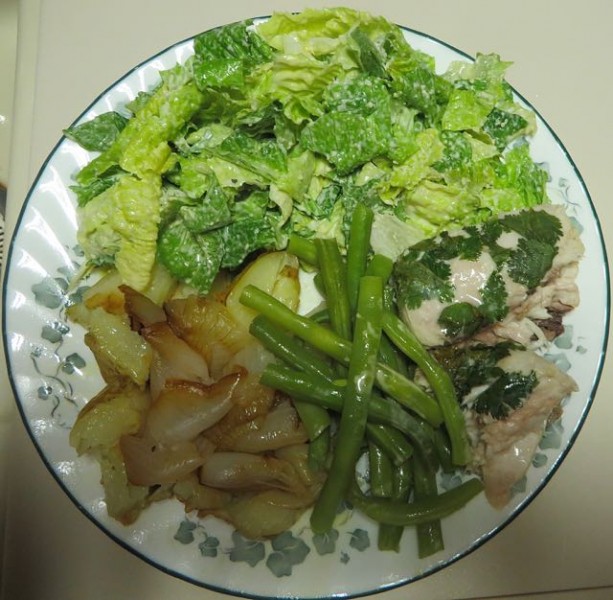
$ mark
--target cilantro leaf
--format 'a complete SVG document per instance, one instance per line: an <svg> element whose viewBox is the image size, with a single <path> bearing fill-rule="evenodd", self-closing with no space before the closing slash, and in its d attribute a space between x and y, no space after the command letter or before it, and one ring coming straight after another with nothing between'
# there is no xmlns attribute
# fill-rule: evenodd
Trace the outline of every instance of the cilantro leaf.
<svg viewBox="0 0 613 600"><path fill-rule="evenodd" d="M395 268L396 290L399 303L408 309L418 308L424 300L437 299L443 302L450 302L453 298L453 288L449 280L436 273L421 262L405 259L399 261ZM446 266L445 263L438 263L439 266Z"/></svg>
<svg viewBox="0 0 613 600"><path fill-rule="evenodd" d="M550 244L539 239L520 238L517 249L512 252L508 262L508 271L511 278L516 282L526 286L530 290L537 287L551 267L556 253L556 248Z"/></svg>
<svg viewBox="0 0 613 600"><path fill-rule="evenodd" d="M527 375L515 372L505 372L497 379L485 390L478 396L474 404L475 411L482 414L486 413L490 415L495 419L504 419L514 410L520 407L525 399L528 397L537 384L538 380L534 371Z"/></svg>
<svg viewBox="0 0 613 600"><path fill-rule="evenodd" d="M504 281L499 271L494 271L489 277L485 285L481 291L481 304L479 308L480 313L485 316L488 322L493 323L501 320L508 314L509 308L507 302L508 295Z"/></svg>
<svg viewBox="0 0 613 600"><path fill-rule="evenodd" d="M504 372L496 364L508 355L515 345L509 342L505 342L490 346L480 344L468 347L463 347L453 344L439 347L431 351L435 357L449 373L460 398L466 396L470 390L476 387L490 383L499 377Z"/></svg>
<svg viewBox="0 0 613 600"><path fill-rule="evenodd" d="M484 319L478 307L466 302L456 302L445 307L439 317L438 322L442 327L446 336L450 338L465 337L469 337L481 328L484 323Z"/></svg>
<svg viewBox="0 0 613 600"><path fill-rule="evenodd" d="M532 239L537 239L551 245L555 245L561 236L562 232L561 222L556 216L544 211L536 210L523 211L505 216L500 221L501 226L506 230L514 231L525 238Z"/></svg>

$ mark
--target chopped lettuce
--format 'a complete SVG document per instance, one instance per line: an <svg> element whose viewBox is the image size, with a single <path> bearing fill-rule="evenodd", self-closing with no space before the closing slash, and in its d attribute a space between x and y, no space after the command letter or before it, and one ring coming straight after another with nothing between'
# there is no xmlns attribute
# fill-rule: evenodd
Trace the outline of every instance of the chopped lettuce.
<svg viewBox="0 0 613 600"><path fill-rule="evenodd" d="M70 139L76 142L85 149L90 151L103 152L109 148L126 125L128 121L127 118L115 111L110 111L99 115L91 120L78 125L73 126L64 130L64 134Z"/></svg>
<svg viewBox="0 0 613 600"><path fill-rule="evenodd" d="M153 177L141 179L130 175L124 175L112 186L87 203L80 211L80 225L78 233L78 240L86 255L99 264L114 264L126 284L138 290L144 289L147 285L155 262L158 227L160 216L160 180Z"/></svg>
<svg viewBox="0 0 613 600"><path fill-rule="evenodd" d="M256 66L269 61L272 57L272 49L251 29L252 21L246 21L217 28L199 35L194 40L195 59L194 64L194 76L199 88L205 90L209 88L234 90L243 88L246 84L248 72Z"/></svg>
<svg viewBox="0 0 613 600"><path fill-rule="evenodd" d="M535 116L518 103L504 77L509 64L495 54L479 54L475 61L456 61L444 72L437 71L434 58L409 46L400 28L381 18L346 7L275 14L267 20L238 22L203 33L194 38L194 54L183 63L161 72L158 86L141 93L124 107L66 130L66 135L98 155L76 175L73 189L79 203L80 241L93 264L115 264L126 281L143 286L156 259L176 277L206 294L219 269L235 269L253 251L283 248L289 235L335 237L343 246L351 213L358 203L367 203L375 213L371 242L376 250L395 258L415 244L449 230L483 223L493 215L546 202L546 172L532 160L526 139L535 132Z"/></svg>

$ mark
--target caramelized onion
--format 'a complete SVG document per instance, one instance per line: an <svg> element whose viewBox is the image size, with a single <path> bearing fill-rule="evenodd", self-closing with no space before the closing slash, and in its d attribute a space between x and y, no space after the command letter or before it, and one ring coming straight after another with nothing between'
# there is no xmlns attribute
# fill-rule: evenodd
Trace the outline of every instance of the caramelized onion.
<svg viewBox="0 0 613 600"><path fill-rule="evenodd" d="M166 321L166 315L162 307L157 305L149 298L143 294L126 285L120 285L119 290L123 293L124 299L124 307L127 314L141 326L149 326L157 323Z"/></svg>
<svg viewBox="0 0 613 600"><path fill-rule="evenodd" d="M248 331L238 326L223 303L209 297L191 296L186 298L174 299L166 303L165 308L169 322L176 333L192 347L205 357L210 369L211 375L216 379L223 371L225 366L237 352L253 340Z"/></svg>
<svg viewBox="0 0 613 600"><path fill-rule="evenodd" d="M198 480L197 474L194 473L176 483L173 487L173 492L178 499L184 503L186 512L190 512L196 510L204 512L216 509L220 509L230 503L232 497L231 493L227 492L203 485Z"/></svg>
<svg viewBox="0 0 613 600"><path fill-rule="evenodd" d="M203 434L220 448L229 449L233 447L235 439L241 436L247 430L252 427L251 422L265 417L274 405L275 393L272 389L259 384L259 377L248 373L239 383L236 388L234 398L234 405L225 417Z"/></svg>
<svg viewBox="0 0 613 600"><path fill-rule="evenodd" d="M229 360L222 370L222 374L226 374L234 372L241 369L244 369L253 374L261 374L267 365L271 363L274 359L272 353L265 349L260 343L253 339L234 355Z"/></svg>
<svg viewBox="0 0 613 600"><path fill-rule="evenodd" d="M305 493L305 489L297 474L290 463L271 456L265 456L239 452L216 452L207 458L200 470L200 481L205 485L227 490L249 490L256 491L268 488L279 489L300 494Z"/></svg>
<svg viewBox="0 0 613 600"><path fill-rule="evenodd" d="M124 461L128 479L133 485L148 486L174 483L181 480L200 467L204 463L204 458L199 452L195 444L191 442L182 442L169 446L159 444L149 439L133 435L121 437L120 448Z"/></svg>
<svg viewBox="0 0 613 600"><path fill-rule="evenodd" d="M156 399L167 380L177 379L207 383L211 381L206 360L183 340L176 335L166 322L158 322L142 329L141 334L153 349L153 355L150 373L150 386L152 398Z"/></svg>
<svg viewBox="0 0 613 600"><path fill-rule="evenodd" d="M206 385L198 382L181 380L168 380L147 414L145 429L148 436L157 441L170 444L175 442L192 440L205 430L214 425L226 415L233 406L233 398L237 385L241 378L241 373L236 373L227 376L212 385Z"/></svg>
<svg viewBox="0 0 613 600"><path fill-rule="evenodd" d="M241 452L258 453L275 450L286 446L305 443L308 439L307 433L295 409L289 400L284 400L272 409L264 418L251 421L242 428L239 435L234 435L230 449Z"/></svg>

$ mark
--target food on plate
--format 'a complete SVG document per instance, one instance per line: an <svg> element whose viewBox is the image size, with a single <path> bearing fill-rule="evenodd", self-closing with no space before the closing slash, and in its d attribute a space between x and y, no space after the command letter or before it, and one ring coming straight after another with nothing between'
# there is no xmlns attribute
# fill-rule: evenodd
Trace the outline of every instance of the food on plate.
<svg viewBox="0 0 613 600"><path fill-rule="evenodd" d="M577 230L561 205L542 205L533 209L501 214L498 219L474 227L457 230L415 245L395 263L398 308L421 342L428 346L436 346L474 335L483 340L512 339L527 346L554 337L561 332L558 325L563 315L577 306L579 302L576 274L584 249Z"/></svg>
<svg viewBox="0 0 613 600"><path fill-rule="evenodd" d="M125 105L67 129L65 134L97 155L75 175L74 190L78 203L79 241L91 265L115 266L126 284L140 291L146 286L157 259L176 278L186 282L206 294L220 269L237 269L253 250L285 248L289 234L336 238L342 246L354 205L364 203L374 209L373 244L375 251L395 257L408 246L448 228L480 222L500 212L543 203L547 173L531 159L525 138L535 131L535 115L517 102L503 76L510 64L494 54L478 55L475 62L456 61L440 74L432 57L408 45L401 29L382 18L349 9L339 8L275 14L267 21L246 21L206 31L194 39L193 54L182 64L161 72L158 86L143 91Z"/></svg>
<svg viewBox="0 0 613 600"><path fill-rule="evenodd" d="M160 83L121 106L66 129L67 137L92 152L92 159L75 176L79 241L88 262L80 277L102 274L68 312L85 330L85 341L97 360L106 387L83 407L69 437L77 453L94 455L99 460L108 514L124 523L131 524L150 503L174 497L201 516L222 518L248 538L269 538L291 528L310 509L310 526L316 534L329 533L346 502L379 523L378 548L398 551L405 527L415 527L420 557L444 548L441 520L484 491L493 507L509 503L513 487L525 474L546 426L561 415L563 400L577 388L573 379L543 357L542 349L564 330L563 316L580 303L575 279L584 247L563 206L549 203L546 171L531 158L529 140L535 129L535 115L518 102L504 77L509 65L493 54L453 63L441 73L430 56L409 46L399 26L348 8L274 14L270 19L230 24L197 36L186 61L160 73ZM447 490L440 489L441 474L457 474L460 483Z"/></svg>

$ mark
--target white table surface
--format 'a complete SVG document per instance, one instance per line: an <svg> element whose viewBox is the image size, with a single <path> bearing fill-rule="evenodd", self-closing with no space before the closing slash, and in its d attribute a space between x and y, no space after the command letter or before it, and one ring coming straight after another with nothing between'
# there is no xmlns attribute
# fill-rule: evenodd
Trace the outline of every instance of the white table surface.
<svg viewBox="0 0 613 600"><path fill-rule="evenodd" d="M202 0L105 0L21 0L7 221L10 236L28 188L62 132L100 92L136 64L169 45L215 25L272 12L342 4L374 12L445 41L470 54L494 51L513 63L508 79L539 111L561 138L582 174L600 218L608 247L612 247L613 99L613 4L608 0L559 1L531 0L496 1L492 0L380 0L339 2L274 0L210 2ZM613 377L608 359L593 407L575 445L550 483L525 511L492 540L447 569L408 586L377 595L382 600L535 597L546 600L578 598L613 599L613 402ZM192 585L156 570L111 541L70 502L45 468L17 415L3 361L0 368L0 457L5 465L0 474L1 599L6 600L221 599L227 596Z"/></svg>

